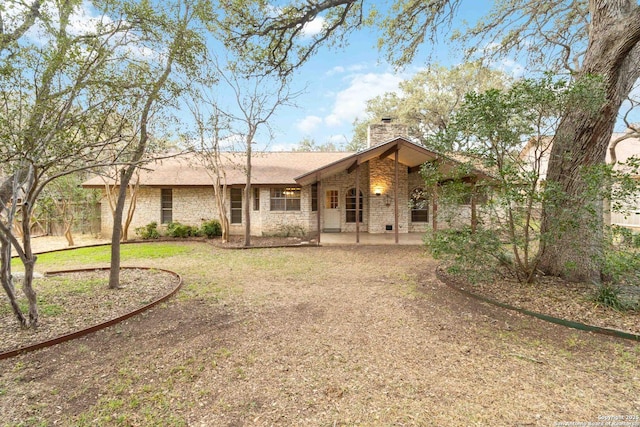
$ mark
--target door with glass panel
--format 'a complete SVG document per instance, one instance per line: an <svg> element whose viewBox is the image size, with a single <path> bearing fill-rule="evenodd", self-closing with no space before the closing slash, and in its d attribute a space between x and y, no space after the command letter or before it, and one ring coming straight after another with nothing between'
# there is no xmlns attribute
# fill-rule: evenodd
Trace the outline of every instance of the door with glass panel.
<svg viewBox="0 0 640 427"><path fill-rule="evenodd" d="M324 216L324 231L340 231L340 220L339 197L339 193L337 189L327 189L325 192L323 216Z"/></svg>

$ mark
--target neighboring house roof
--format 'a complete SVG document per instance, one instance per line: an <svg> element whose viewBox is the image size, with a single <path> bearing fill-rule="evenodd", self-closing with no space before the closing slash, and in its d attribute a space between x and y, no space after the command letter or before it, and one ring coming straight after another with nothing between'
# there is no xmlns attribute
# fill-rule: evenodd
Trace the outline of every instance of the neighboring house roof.
<svg viewBox="0 0 640 427"><path fill-rule="evenodd" d="M546 177L548 162L552 146L552 137L544 137L542 144L536 144L536 141L532 139L525 147L520 154L520 158L526 160L533 161L536 156L540 156L542 161L541 174ZM620 141L616 146L615 152L616 152L617 163L613 168L620 170L624 167L620 164L625 162L633 156L640 157L640 138L634 137L630 137ZM613 143L620 138L625 136L628 133L613 133L611 137L609 149ZM610 149L606 150L606 163L611 163ZM536 155L535 148L539 149Z"/></svg>
<svg viewBox="0 0 640 427"><path fill-rule="evenodd" d="M252 156L252 185L296 185L294 178L306 172L337 161L353 154L349 152L254 152ZM186 154L180 156L153 161L145 165L139 176L140 185L155 187L205 186L211 186L213 182L210 172L198 158L196 154ZM245 169L246 157L243 153L223 153L227 185L244 185L246 181ZM106 182L114 185L114 179L96 176L83 183L84 188L103 188Z"/></svg>
<svg viewBox="0 0 640 427"><path fill-rule="evenodd" d="M447 173L452 169L463 163L448 156L445 156L435 152L404 137L395 137L387 141L364 150L349 155L332 163L323 165L296 177L296 182L303 186L311 184L340 172L351 169L358 165L376 158L394 158L396 151L398 154L398 162L403 165L410 168L418 167L425 163L438 160L442 172ZM491 179L488 174L479 169L474 168L471 173L484 179Z"/></svg>

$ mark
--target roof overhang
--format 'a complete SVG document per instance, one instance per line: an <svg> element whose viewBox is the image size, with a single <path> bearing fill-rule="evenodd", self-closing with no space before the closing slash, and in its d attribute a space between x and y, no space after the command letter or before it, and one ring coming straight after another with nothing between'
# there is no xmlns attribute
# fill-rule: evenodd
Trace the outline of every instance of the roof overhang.
<svg viewBox="0 0 640 427"><path fill-rule="evenodd" d="M417 170L424 164L429 162L438 161L439 168L445 173L460 165L462 163L430 150L407 139L399 137L379 145L367 149L299 176L295 178L295 181L302 186L310 185L329 177L333 176L344 171L351 172L358 166L374 159L379 159L383 160L387 158L395 159L396 152L398 156L398 162L410 169ZM481 178L490 178L480 171L473 170L473 174Z"/></svg>

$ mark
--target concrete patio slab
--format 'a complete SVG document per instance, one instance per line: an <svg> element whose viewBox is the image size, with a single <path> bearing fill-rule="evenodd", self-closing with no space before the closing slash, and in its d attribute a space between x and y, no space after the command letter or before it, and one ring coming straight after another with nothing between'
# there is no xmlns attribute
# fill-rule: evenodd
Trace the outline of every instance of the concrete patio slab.
<svg viewBox="0 0 640 427"><path fill-rule="evenodd" d="M331 245L391 245L395 244L395 237L394 233L360 233L359 243L356 243L356 233L321 233L320 244L328 246ZM400 233L398 245L424 245L423 241L424 233Z"/></svg>

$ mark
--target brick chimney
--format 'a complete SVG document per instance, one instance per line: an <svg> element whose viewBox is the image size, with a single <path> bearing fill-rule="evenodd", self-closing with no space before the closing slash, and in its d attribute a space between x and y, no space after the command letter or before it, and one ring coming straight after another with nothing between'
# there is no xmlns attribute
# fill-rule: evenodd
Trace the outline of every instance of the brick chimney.
<svg viewBox="0 0 640 427"><path fill-rule="evenodd" d="M395 123L392 118L386 117L381 119L381 122L376 124L369 124L367 132L367 145L369 148L387 142L392 139L398 137L408 137L408 126L399 123Z"/></svg>

